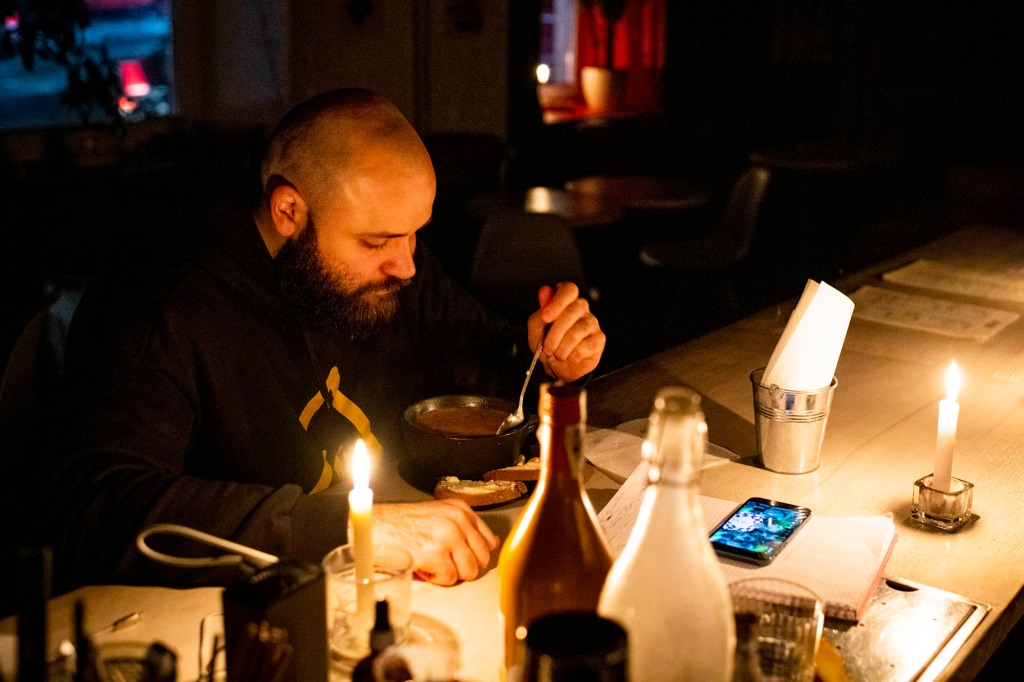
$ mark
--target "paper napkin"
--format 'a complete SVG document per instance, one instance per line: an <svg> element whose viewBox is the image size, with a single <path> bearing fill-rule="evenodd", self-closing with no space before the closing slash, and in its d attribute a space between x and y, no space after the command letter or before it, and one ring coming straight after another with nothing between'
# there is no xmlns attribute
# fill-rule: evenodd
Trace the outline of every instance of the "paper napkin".
<svg viewBox="0 0 1024 682"><path fill-rule="evenodd" d="M854 303L846 296L824 282L819 283L809 279L802 295L783 332L766 367L761 383L766 386L776 385L786 390L799 391L814 390L828 386L832 381L854 308Z"/></svg>

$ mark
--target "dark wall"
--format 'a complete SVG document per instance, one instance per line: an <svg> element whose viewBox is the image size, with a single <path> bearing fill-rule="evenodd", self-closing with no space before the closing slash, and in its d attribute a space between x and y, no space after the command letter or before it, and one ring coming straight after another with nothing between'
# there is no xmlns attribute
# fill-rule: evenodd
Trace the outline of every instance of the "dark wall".
<svg viewBox="0 0 1024 682"><path fill-rule="evenodd" d="M825 138L884 141L918 155L949 163L1019 161L1024 155L1020 125L1024 95L1024 6L1013 0L949 0L945 2L870 0L860 2L796 0L750 3L739 0L695 0L668 4L665 104L677 116L750 142L783 144Z"/></svg>

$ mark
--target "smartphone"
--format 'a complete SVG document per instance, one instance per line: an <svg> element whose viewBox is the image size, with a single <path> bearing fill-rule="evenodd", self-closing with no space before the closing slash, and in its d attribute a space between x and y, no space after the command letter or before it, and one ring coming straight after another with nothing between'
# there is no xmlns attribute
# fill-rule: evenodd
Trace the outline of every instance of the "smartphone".
<svg viewBox="0 0 1024 682"><path fill-rule="evenodd" d="M758 497L752 497L740 505L736 510L714 529L710 536L711 544L718 555L725 558L748 562L762 566L770 564L787 543L804 524L811 512L808 508Z"/></svg>

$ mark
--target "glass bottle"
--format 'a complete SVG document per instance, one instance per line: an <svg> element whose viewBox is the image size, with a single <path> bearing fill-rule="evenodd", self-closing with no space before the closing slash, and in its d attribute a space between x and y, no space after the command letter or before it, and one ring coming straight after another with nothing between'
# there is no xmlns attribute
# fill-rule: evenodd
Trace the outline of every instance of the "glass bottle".
<svg viewBox="0 0 1024 682"><path fill-rule="evenodd" d="M626 632L619 624L591 612L564 612L541 617L530 626L525 639L526 654L522 682L626 682L628 661Z"/></svg>
<svg viewBox="0 0 1024 682"><path fill-rule="evenodd" d="M707 535L698 496L698 480L707 432L698 394L688 388L671 386L661 389L656 396L642 453L647 462L649 485L645 491L638 517L622 553L615 562L601 594L598 613L620 623L628 632L630 678L647 682L694 680L704 682L732 680L736 635L730 592Z"/></svg>
<svg viewBox="0 0 1024 682"><path fill-rule="evenodd" d="M370 653L358 662L352 672L351 677L352 682L374 682L375 678L373 670L375 661L384 650L395 643L395 633L390 624L389 603L385 598L376 602L375 609L375 621L369 637Z"/></svg>
<svg viewBox="0 0 1024 682"><path fill-rule="evenodd" d="M582 442L586 419L586 393L578 386L557 383L542 385L539 398L541 470L535 491L511 530L499 556L500 609L504 632L505 672L511 678L517 678L522 657L522 642L531 624L541 616L568 611L596 611L598 599L612 562L611 553L579 475L582 464Z"/></svg>

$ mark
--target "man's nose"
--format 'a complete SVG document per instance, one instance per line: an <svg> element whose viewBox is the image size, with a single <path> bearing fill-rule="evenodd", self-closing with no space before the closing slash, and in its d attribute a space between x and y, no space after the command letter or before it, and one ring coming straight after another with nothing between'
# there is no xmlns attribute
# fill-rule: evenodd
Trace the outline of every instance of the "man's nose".
<svg viewBox="0 0 1024 682"><path fill-rule="evenodd" d="M385 274L402 279L409 279L413 277L416 271L413 259L416 244L413 238L391 240L391 247L388 260L383 265Z"/></svg>

